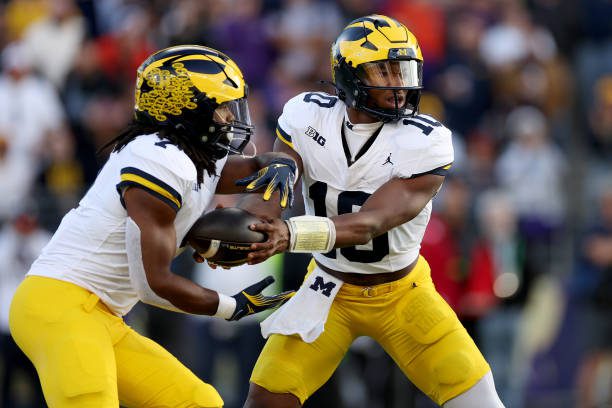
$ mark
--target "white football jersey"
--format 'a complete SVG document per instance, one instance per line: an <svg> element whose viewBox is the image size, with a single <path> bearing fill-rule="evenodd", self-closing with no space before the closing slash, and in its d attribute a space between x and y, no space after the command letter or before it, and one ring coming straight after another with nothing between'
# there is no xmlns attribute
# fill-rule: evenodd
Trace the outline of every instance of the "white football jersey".
<svg viewBox="0 0 612 408"><path fill-rule="evenodd" d="M118 152L113 152L79 205L65 216L50 242L43 250L41 255L33 264L28 274L54 278L74 283L95 293L116 315L125 315L139 299L130 281L125 238L126 222L128 215L122 201L121 191L130 186L138 186L171 206L176 212L175 224L178 248L189 229L211 203L219 177L205 175L203 184L198 185L196 167L186 154L168 141L152 134L137 137ZM217 174L220 174L226 159L217 161Z"/></svg>
<svg viewBox="0 0 612 408"><path fill-rule="evenodd" d="M357 212L370 195L392 178L408 178L430 173L445 175L453 161L451 131L428 115L419 115L393 123L384 123L376 136L367 141L358 153L349 152L348 143L344 146L342 136L347 106L335 96L319 92L302 93L288 101L279 120L276 132L277 137L295 150L302 157L304 168L302 183L306 214L327 217L346 213ZM418 255L422 238L431 213L431 200L416 218L377 237L365 245L335 249L325 254L314 254L315 259L323 265L338 271L367 274L393 272L409 265Z"/></svg>

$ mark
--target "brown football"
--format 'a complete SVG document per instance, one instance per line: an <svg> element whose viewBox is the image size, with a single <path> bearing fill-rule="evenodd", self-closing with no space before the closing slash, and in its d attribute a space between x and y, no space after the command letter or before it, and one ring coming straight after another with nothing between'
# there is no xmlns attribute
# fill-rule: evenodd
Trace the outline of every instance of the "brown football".
<svg viewBox="0 0 612 408"><path fill-rule="evenodd" d="M245 210L234 207L226 207L213 210L201 216L190 229L185 238L185 242L201 255L209 261L220 266L235 266L245 263L247 255L250 250L250 244L258 242L264 242L267 238L264 233L250 230L248 225L261 222L257 217Z"/></svg>

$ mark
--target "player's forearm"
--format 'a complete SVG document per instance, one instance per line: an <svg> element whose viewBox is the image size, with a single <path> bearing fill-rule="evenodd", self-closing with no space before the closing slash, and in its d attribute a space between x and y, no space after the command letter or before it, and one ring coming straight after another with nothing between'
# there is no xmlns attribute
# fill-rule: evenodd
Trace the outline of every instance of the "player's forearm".
<svg viewBox="0 0 612 408"><path fill-rule="evenodd" d="M431 199L442 181L434 176L428 180L424 177L420 180L409 182L414 184L426 181L425 187L406 189L403 180L393 180L389 182L367 200L358 212L339 215L332 217L336 231L336 248L365 244L374 238L385 233L391 229L408 222L415 218L423 209Z"/></svg>
<svg viewBox="0 0 612 408"><path fill-rule="evenodd" d="M336 231L336 240L335 247L339 248L357 245L363 245L393 228L410 221L419 214L423 207L419 205L413 206L406 205L401 208L395 208L395 206L386 206L376 209L370 209L365 206L358 212L339 215L331 218L334 223Z"/></svg>
<svg viewBox="0 0 612 408"><path fill-rule="evenodd" d="M217 310L219 299L217 292L202 287L187 279L168 271L164 276L153 279L148 278L149 284L154 292L163 299L165 299L177 308L187 313L205 315L214 315Z"/></svg>
<svg viewBox="0 0 612 408"><path fill-rule="evenodd" d="M336 241L334 247L339 248L357 245L362 245L367 243L377 236L385 232L375 217L368 214L353 213L330 217L334 223L336 231Z"/></svg>
<svg viewBox="0 0 612 408"><path fill-rule="evenodd" d="M140 300L145 303L172 311L199 314L215 314L218 301L216 292L203 288L191 281L171 272L170 265L175 255L176 239L173 225L165 228L159 226L145 225L143 230L129 217L126 221L126 246L129 274L132 285Z"/></svg>

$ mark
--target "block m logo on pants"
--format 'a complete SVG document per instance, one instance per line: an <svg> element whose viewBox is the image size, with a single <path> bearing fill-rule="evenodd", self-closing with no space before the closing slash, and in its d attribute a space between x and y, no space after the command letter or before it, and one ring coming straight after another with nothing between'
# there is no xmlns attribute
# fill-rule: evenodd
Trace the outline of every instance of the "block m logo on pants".
<svg viewBox="0 0 612 408"><path fill-rule="evenodd" d="M332 282L325 282L322 277L318 276L317 275L314 282L309 288L314 290L315 291L321 291L321 293L327 297L330 297L332 289L333 290L335 286L336 288L336 283Z"/></svg>

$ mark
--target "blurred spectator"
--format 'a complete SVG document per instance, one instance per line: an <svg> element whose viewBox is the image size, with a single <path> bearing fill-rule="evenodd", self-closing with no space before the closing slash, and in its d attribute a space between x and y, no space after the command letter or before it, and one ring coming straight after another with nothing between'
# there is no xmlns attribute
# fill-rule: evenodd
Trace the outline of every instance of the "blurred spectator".
<svg viewBox="0 0 612 408"><path fill-rule="evenodd" d="M15 43L6 47L2 53L3 71L0 77L0 145L0 186L3 193L0 203L0 219L12 216L26 199L39 168L40 158L45 149L45 143L51 134L60 134L64 129L64 115L62 106L54 88L46 80L34 76L31 70L31 61L23 46Z"/></svg>
<svg viewBox="0 0 612 408"><path fill-rule="evenodd" d="M223 50L242 68L246 80L250 87L261 88L268 79L267 73L272 60L273 52L264 28L264 23L261 18L262 6L262 0L243 1L239 0L225 0L226 9L224 14L211 24L212 39L216 47Z"/></svg>
<svg viewBox="0 0 612 408"><path fill-rule="evenodd" d="M576 301L587 309L585 321L592 320L591 327L588 327L590 345L587 349L602 348L608 348L612 346L612 328L609 317L612 307L612 186L609 177L607 183L600 188L596 205L597 211L596 215L592 217L591 223L581 240L578 252L579 256L577 266L571 286L573 296ZM612 174L608 171L608 177Z"/></svg>
<svg viewBox="0 0 612 408"><path fill-rule="evenodd" d="M512 364L515 356L517 333L523 304L515 302L513 298L523 284L522 246L518 234L518 227L516 215L510 195L499 190L488 190L480 195L476 202L476 216L479 234L475 247L472 266L474 275L484 277L479 280L473 280L468 295L464 298L462 307L468 313L473 310L481 315L477 330L484 354L491 366L496 379L496 387L507 407L518 406L513 404L512 379L514 375Z"/></svg>
<svg viewBox="0 0 612 408"><path fill-rule="evenodd" d="M486 30L480 46L481 54L487 64L494 69L502 69L510 67L525 60L531 56L538 60L546 60L552 58L556 52L556 45L553 38L547 30L533 25L528 14L521 3L509 1L501 3L501 20Z"/></svg>
<svg viewBox="0 0 612 408"><path fill-rule="evenodd" d="M538 109L526 106L522 106L514 110L508 115L506 123L506 130L510 139L509 143L500 154L496 170L499 183L512 196L521 221L528 221L530 217L537 221L547 230L553 229L561 223L565 212L565 200L563 194L563 182L565 174L565 159L563 154L550 138L546 119Z"/></svg>
<svg viewBox="0 0 612 408"><path fill-rule="evenodd" d="M165 13L161 17L160 25L158 34L162 37L167 45L190 44L214 45L210 43L210 35L214 35L214 32L209 29L209 22L214 19L221 2L217 1L189 0L184 1L173 2L173 6ZM231 53L225 52L229 55L236 61L234 57ZM242 4L248 4L251 2L239 2ZM236 62L242 67L240 61Z"/></svg>
<svg viewBox="0 0 612 408"><path fill-rule="evenodd" d="M87 186L94 180L104 158L96 158L96 151L99 146L113 136L121 128L126 125L130 117L130 110L127 104L131 104L133 96L128 90L132 85L131 79L128 86L124 79L107 75L101 68L100 58L95 41L89 40L84 43L80 54L67 78L62 95L68 118L74 136L75 156L80 162L83 173L83 181ZM106 118L97 119L93 106L104 106ZM99 126L109 128L106 132L99 130Z"/></svg>
<svg viewBox="0 0 612 408"><path fill-rule="evenodd" d="M13 216L16 211L27 198L30 192L30 188L34 175L32 169L32 165L29 160L25 159L23 155L18 154L13 150L9 149L9 145L4 135L0 134L0 191L2 191L2 196L0 199L0 225L9 220Z"/></svg>
<svg viewBox="0 0 612 408"><path fill-rule="evenodd" d="M338 7L332 2L317 0L285 0L282 9L278 10L271 14L267 22L267 32L279 54L279 59L284 66L293 76L301 79L311 77L316 77L315 72L328 74L329 68L326 64L320 64L321 61L329 62L329 45L333 39L339 32L344 21L340 16Z"/></svg>
<svg viewBox="0 0 612 408"><path fill-rule="evenodd" d="M4 16L6 27L6 38L7 42L12 42L21 40L23 34L32 23L46 16L48 12L48 0L8 0L5 5Z"/></svg>
<svg viewBox="0 0 612 408"><path fill-rule="evenodd" d="M478 51L479 46L485 27L486 22L483 17L473 13L462 12L457 14L449 21L448 36L448 47L445 57L444 66L439 69L439 73L432 82L433 87L444 103L447 118L446 125L467 139L480 124L485 111L491 107L491 86L487 71Z"/></svg>
<svg viewBox="0 0 612 408"><path fill-rule="evenodd" d="M91 40L89 40L83 43L79 56L76 60L67 78L62 94L69 121L73 126L77 126L85 121L83 108L89 104L91 100L101 96L111 96L120 95L124 88L125 82L103 70L101 63L101 56L99 52L97 43Z"/></svg>
<svg viewBox="0 0 612 408"><path fill-rule="evenodd" d="M24 45L32 59L33 67L59 89L63 87L65 79L79 51L86 32L85 22L74 0L48 0L49 6L49 14L42 19L29 26L24 36Z"/></svg>
<svg viewBox="0 0 612 408"><path fill-rule="evenodd" d="M444 59L446 51L446 16L440 3L424 0L409 0L404 2L392 1L388 1L380 14L392 16L405 25L419 40L419 44L422 50L424 60L426 60L424 76L428 77L431 72L435 72Z"/></svg>
<svg viewBox="0 0 612 408"><path fill-rule="evenodd" d="M39 177L36 194L41 203L41 209L44 213L40 220L42 224L53 230L59 225L55 221L60 218L71 209L77 206L78 202L85 190L85 183L83 166L76 156L74 137L70 132L57 132L49 135L44 143L48 147L42 159L42 168Z"/></svg>
<svg viewBox="0 0 612 408"><path fill-rule="evenodd" d="M512 197L519 221L519 233L526 243L526 266L529 270L526 274L526 291L531 278L537 274L550 272L554 246L563 227L566 211L566 198L564 189L565 179L567 172L565 156L549 137L548 125L543 114L537 108L524 106L515 109L508 115L506 128L510 138L510 142L501 153L495 167L497 179L501 188Z"/></svg>
<svg viewBox="0 0 612 408"><path fill-rule="evenodd" d="M337 3L342 15L344 16L346 23L362 16L376 13L380 11L388 1L384 0L338 0Z"/></svg>
<svg viewBox="0 0 612 408"><path fill-rule="evenodd" d="M97 58L101 69L108 78L113 78L127 84L135 82L135 72L140 65L156 48L149 37L153 31L152 17L149 11L143 8L134 8L125 16L117 29L96 39Z"/></svg>
<svg viewBox="0 0 612 408"><path fill-rule="evenodd" d="M518 222L512 199L507 193L494 190L490 190L480 195L477 201L476 217L478 222L479 236L475 251L481 254L482 258L473 264L475 268L479 267L491 270L491 291L474 288L475 298L463 300L468 304L472 304L476 308L490 306L493 302L490 296L494 294L497 298L502 300L510 298L515 295L522 284L521 267L522 244L518 235Z"/></svg>
<svg viewBox="0 0 612 408"><path fill-rule="evenodd" d="M56 92L46 79L36 77L32 71L32 59L25 46L18 43L14 43L7 46L2 53L2 61L3 71L0 77L0 127L2 133L6 135L13 148L27 154L37 154L43 149L41 144L46 134L62 127L64 117L63 108Z"/></svg>
<svg viewBox="0 0 612 408"><path fill-rule="evenodd" d="M612 325L609 317L612 310L612 185L609 180L612 173L607 171L607 181L599 189L595 206L598 211L591 216L590 224L579 243L578 256L576 267L569 286L572 297L568 307L568 327L576 333L584 333L589 335L568 336L576 358L571 366L577 374L575 379L578 391L577 408L604 407L612 402L612 353Z"/></svg>
<svg viewBox="0 0 612 408"><path fill-rule="evenodd" d="M521 104L537 105L550 118L564 113L570 100L571 80L564 63L558 58L556 42L548 30L533 23L531 16L520 2L509 1L501 3L501 19L486 30L480 44L480 53L491 74L493 84L496 95L495 104L504 113Z"/></svg>
<svg viewBox="0 0 612 408"><path fill-rule="evenodd" d="M498 148L494 137L489 133L483 130L472 133L466 142L466 157L464 166L455 168L454 171L458 171L464 174L467 183L469 184L472 191L476 196L485 191L496 186L495 168L498 157Z"/></svg>
<svg viewBox="0 0 612 408"><path fill-rule="evenodd" d="M608 76L612 73L612 33L607 37L600 38L595 41L586 41L581 43L576 52L576 66L575 75L577 79L577 92L579 99L576 108L580 110L580 113L585 116L589 115L588 111L593 106L593 102L597 97L599 80Z"/></svg>
<svg viewBox="0 0 612 408"><path fill-rule="evenodd" d="M21 206L22 211L0 230L0 258L2 262L0 266L0 323L2 362L0 366L2 370L2 406L14 408L27 407L36 408L44 406L44 401L37 374L32 364L14 342L10 334L8 321L9 307L16 288L23 279L31 264L36 258L51 237L49 233L38 226L36 214L26 205ZM28 393L18 392L19 381L24 381Z"/></svg>
<svg viewBox="0 0 612 408"><path fill-rule="evenodd" d="M612 72L598 79L594 87L594 97L590 105L588 112L588 128L591 145L591 153L601 159L606 160L609 165L612 158Z"/></svg>
<svg viewBox="0 0 612 408"><path fill-rule="evenodd" d="M528 3L534 22L546 27L550 31L559 47L559 52L567 56L571 56L579 42L575 40L581 35L580 19L575 17L583 15L583 6L585 2L573 0L569 1L555 0L530 0Z"/></svg>
<svg viewBox="0 0 612 408"><path fill-rule="evenodd" d="M578 381L578 392L576 404L576 408L609 407L612 403L612 353L608 350L593 353L585 360L580 370Z"/></svg>
<svg viewBox="0 0 612 408"><path fill-rule="evenodd" d="M81 129L95 146L96 150L110 140L128 124L132 116L131 108L133 101L133 94L129 93L124 90L120 95L97 94L88 101L82 108L82 116Z"/></svg>

